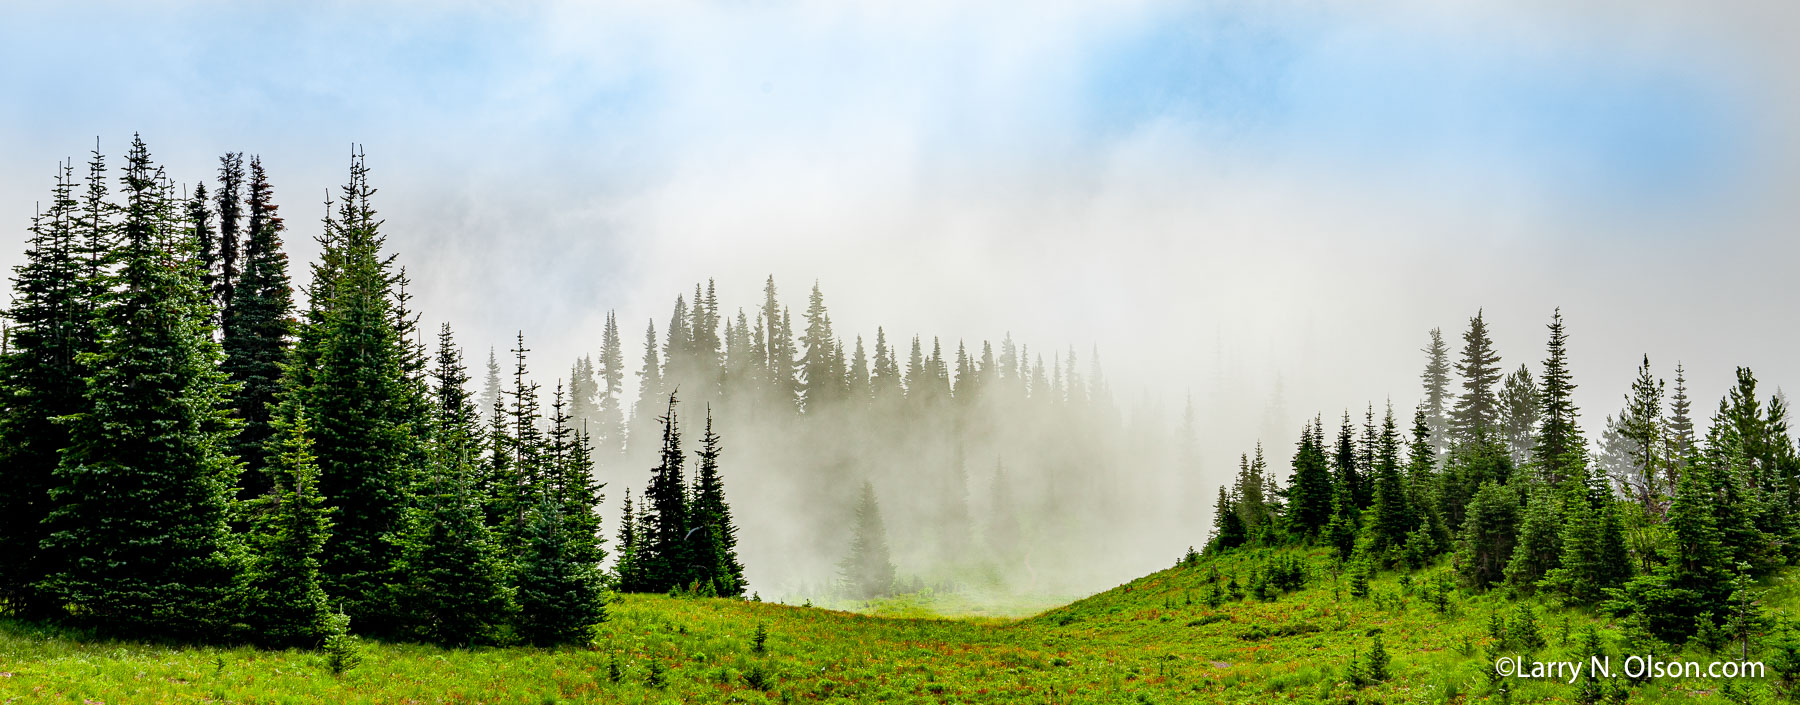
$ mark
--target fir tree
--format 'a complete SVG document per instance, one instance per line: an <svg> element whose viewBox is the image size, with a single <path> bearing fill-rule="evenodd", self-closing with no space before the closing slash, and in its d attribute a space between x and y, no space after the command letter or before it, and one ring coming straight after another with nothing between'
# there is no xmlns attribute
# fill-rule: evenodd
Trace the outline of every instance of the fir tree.
<svg viewBox="0 0 1800 705"><path fill-rule="evenodd" d="M370 200L376 191L368 184L365 160L359 152L353 155L349 182L343 187L336 217L327 220L326 248L309 293L313 312L297 339L294 366L305 370L285 383L291 400L303 406L315 435L315 451L322 469L320 490L335 513L335 529L325 547L323 565L327 590L362 627L374 633L390 633L402 618L387 586L394 583L411 490L423 470L424 450L419 439L429 431L419 387L406 371L407 342L400 337L390 258L382 253L384 238Z"/></svg>
<svg viewBox="0 0 1800 705"><path fill-rule="evenodd" d="M1518 519L1518 505L1511 490L1491 481L1482 484L1469 503L1459 539L1458 564L1465 580L1476 588L1485 589L1503 578L1503 570L1510 560L1514 549Z"/></svg>
<svg viewBox="0 0 1800 705"><path fill-rule="evenodd" d="M1331 511L1332 481L1324 449L1317 445L1317 419L1303 427L1292 466L1292 481L1287 495L1290 505L1290 521L1295 531L1304 537L1316 537L1330 519Z"/></svg>
<svg viewBox="0 0 1800 705"><path fill-rule="evenodd" d="M1540 412L1540 400L1536 384L1528 368L1522 364L1518 369L1506 377L1498 399L1500 410L1500 436L1508 451L1513 467L1522 467L1530 459Z"/></svg>
<svg viewBox="0 0 1800 705"><path fill-rule="evenodd" d="M1562 539L1562 527L1565 520L1562 493L1555 488L1535 484L1531 490L1523 511L1517 544L1505 570L1507 582L1525 592L1531 592L1545 575L1560 566L1563 548Z"/></svg>
<svg viewBox="0 0 1800 705"><path fill-rule="evenodd" d="M1409 501L1409 494L1399 469L1399 435L1391 404L1387 410L1378 442L1375 471L1375 490L1369 527L1370 549L1377 557L1391 550L1397 551L1405 542L1407 536L1417 525L1415 512Z"/></svg>
<svg viewBox="0 0 1800 705"><path fill-rule="evenodd" d="M430 447L430 465L404 542L402 595L408 636L443 645L464 645L496 642L510 606L505 584L504 566L474 491L473 481L480 440L476 409L466 390L468 378L447 323L441 328L435 370L435 428Z"/></svg>
<svg viewBox="0 0 1800 705"><path fill-rule="evenodd" d="M0 483L0 602L19 615L42 616L56 609L50 602L38 599L32 586L46 575L57 556L40 551L40 543L48 537L45 522L52 505L48 498L60 451L71 443L69 427L53 420L89 409L84 381L88 373L78 355L95 350L98 332L89 295L94 288L82 251L82 229L110 231L104 209L95 207L97 221L85 222L73 193L72 167L61 164L48 211L34 218L25 263L15 267L4 349L0 356L0 464L6 481ZM105 193L103 161L96 151L90 187Z"/></svg>
<svg viewBox="0 0 1800 705"><path fill-rule="evenodd" d="M697 453L698 461L689 522L695 534L688 538L688 542L699 544L693 552L695 562L693 579L710 582L720 597L741 597L745 590L743 567L736 554L736 529L724 493L723 481L718 472L718 459L722 451L719 437L713 430L713 418L709 407L701 447Z"/></svg>
<svg viewBox="0 0 1800 705"><path fill-rule="evenodd" d="M855 598L867 599L889 594L895 581L895 568L890 558L885 528L872 484L865 480L855 512L852 540L845 557L839 564L839 573L844 591Z"/></svg>
<svg viewBox="0 0 1800 705"><path fill-rule="evenodd" d="M625 592L646 592L645 580L640 567L639 556L641 545L639 530L629 488L626 488L621 514L618 536L618 559L614 570L619 590Z"/></svg>
<svg viewBox="0 0 1800 705"><path fill-rule="evenodd" d="M240 497L256 497L273 486L264 469L266 464L265 447L273 433L271 418L280 388L281 366L286 357L292 331L293 295L287 272L287 260L282 248L283 222L272 199L272 189L259 157L252 157L250 165L248 237L243 244L242 272L231 287L232 299L224 317L222 346L226 357L222 369L240 387L232 399L232 411L245 425L233 440L232 452L248 467L240 491Z"/></svg>
<svg viewBox="0 0 1800 705"><path fill-rule="evenodd" d="M1428 361L1425 369L1421 376L1425 396L1422 407L1424 411L1436 454L1440 456L1447 450L1449 437L1448 428L1447 408L1454 400L1448 388L1451 370L1447 348L1439 328L1433 328L1430 332L1430 344L1420 351L1426 353Z"/></svg>
<svg viewBox="0 0 1800 705"><path fill-rule="evenodd" d="M655 421L657 411L667 392L664 382L657 349L656 333L653 320L646 328L643 360L639 371L638 398L635 404L628 444L628 448L633 458L641 459L648 456L648 452L655 440L655 434L660 431Z"/></svg>
<svg viewBox="0 0 1800 705"><path fill-rule="evenodd" d="M1482 313L1470 319L1468 331L1464 335L1464 349L1455 370L1463 377L1462 390L1450 414L1450 435L1452 445L1478 445L1497 440L1499 413L1498 402L1495 395L1500 382L1500 358L1493 348Z"/></svg>
<svg viewBox="0 0 1800 705"><path fill-rule="evenodd" d="M684 478L684 457L676 408L678 402L675 394L669 394L666 413L659 419L663 430L663 441L660 459L642 499L644 508L649 512L649 521L639 525L639 560L645 575L645 587L650 591L661 591L673 586L686 585L691 578L692 559L689 540L688 488Z"/></svg>
<svg viewBox="0 0 1800 705"><path fill-rule="evenodd" d="M276 445L269 471L274 493L251 500L261 506L249 537L255 550L249 572L250 597L248 619L259 643L272 648L313 648L324 638L330 612L320 573L320 556L332 525L318 489L319 471L311 451L313 443L302 412L290 425L277 418L271 443Z"/></svg>
<svg viewBox="0 0 1800 705"><path fill-rule="evenodd" d="M87 410L67 417L71 443L62 453L48 492L52 506L42 550L60 560L39 586L55 603L75 606L71 619L113 634L183 639L214 635L235 615L230 593L240 570L240 548L227 526L228 497L238 468L223 451L234 425L221 409L231 388L217 368L221 355L208 326L210 307L199 285L197 265L168 266L168 262L191 262L192 243L184 242L175 253L157 244L172 241L170 210L144 142L134 137L122 181L126 200L121 227L123 243L111 256L119 268L100 304L101 339L86 385Z"/></svg>
<svg viewBox="0 0 1800 705"><path fill-rule="evenodd" d="M595 424L590 428L595 440L595 447L607 455L616 454L624 447L626 429L622 403L624 368L622 345L614 312L608 311L603 333L598 374L598 410Z"/></svg>
<svg viewBox="0 0 1800 705"><path fill-rule="evenodd" d="M1567 364L1567 337L1558 308L1549 327L1548 355L1544 363L1541 389L1542 411L1537 441L1533 454L1538 470L1547 484L1559 485L1568 479L1579 475L1573 467L1584 462L1586 446L1577 423L1577 409L1573 401L1574 385Z"/></svg>
<svg viewBox="0 0 1800 705"><path fill-rule="evenodd" d="M1359 467L1359 460L1349 414L1345 411L1335 447L1335 484L1344 490L1352 506L1359 509L1365 505L1359 500L1372 493L1364 474L1366 467Z"/></svg>
<svg viewBox="0 0 1800 705"><path fill-rule="evenodd" d="M242 153L228 152L221 157L218 175L219 187L215 194L219 224L218 239L218 269L214 274L213 299L222 319L228 313L235 294L233 290L239 276L244 174Z"/></svg>
<svg viewBox="0 0 1800 705"><path fill-rule="evenodd" d="M593 639L593 628L607 619L604 587L593 542L584 539L565 513L546 498L527 517L527 540L518 571L517 600L518 604L517 635L526 642L541 646L564 644L586 645Z"/></svg>

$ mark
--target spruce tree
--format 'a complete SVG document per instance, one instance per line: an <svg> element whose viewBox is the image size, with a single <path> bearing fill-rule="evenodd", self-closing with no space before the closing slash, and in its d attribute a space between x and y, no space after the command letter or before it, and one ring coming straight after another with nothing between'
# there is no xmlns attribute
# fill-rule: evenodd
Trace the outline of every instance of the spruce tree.
<svg viewBox="0 0 1800 705"><path fill-rule="evenodd" d="M215 193L219 225L218 238L218 269L214 274L213 299L222 319L229 312L234 296L233 289L238 277L243 207L244 168L242 153L228 152L219 159L219 187Z"/></svg>
<svg viewBox="0 0 1800 705"><path fill-rule="evenodd" d="M1469 503L1459 537L1457 562L1465 580L1477 589L1485 589L1504 578L1504 569L1511 558L1516 540L1519 510L1513 491L1490 480L1481 484Z"/></svg>
<svg viewBox="0 0 1800 705"><path fill-rule="evenodd" d="M1472 446L1497 441L1499 413L1496 392L1500 382L1500 358L1493 348L1482 313L1478 311L1477 315L1469 320L1469 328L1463 336L1464 348L1455 369L1463 379L1462 390L1450 414L1450 430L1451 444Z"/></svg>
<svg viewBox="0 0 1800 705"><path fill-rule="evenodd" d="M622 402L624 370L622 344L614 312L608 311L603 333L598 373L598 409L596 421L590 430L595 440L595 447L607 458L621 452L624 446L626 430Z"/></svg>
<svg viewBox="0 0 1800 705"><path fill-rule="evenodd" d="M48 498L60 451L71 443L69 427L53 419L83 412L88 408L84 379L89 372L78 356L95 348L98 335L81 237L84 227L108 232L112 226L101 210L97 222L85 223L75 196L72 166L61 165L48 211L34 218L24 264L14 267L12 306L4 312L9 322L0 365L0 468L4 468L0 491L0 604L17 614L43 617L57 606L38 597L32 586L46 575L57 556L40 551L40 545L48 536L45 522L52 505ZM104 179L103 162L97 152L91 179ZM105 184L94 185L104 197Z"/></svg>
<svg viewBox="0 0 1800 705"><path fill-rule="evenodd" d="M895 568L890 558L885 528L872 484L864 480L854 518L851 542L845 557L839 564L839 573L844 591L854 598L867 599L890 594L895 580Z"/></svg>
<svg viewBox="0 0 1800 705"><path fill-rule="evenodd" d="M1621 477L1616 478L1625 488L1647 516L1660 519L1675 490L1673 486L1664 486L1663 458L1666 434L1662 410L1664 387L1662 381L1654 378L1646 354L1626 399L1626 405L1619 418L1619 431L1627 446L1626 467L1621 469Z"/></svg>
<svg viewBox="0 0 1800 705"><path fill-rule="evenodd" d="M584 645L592 641L594 627L606 620L604 585L594 544L580 535L580 530L563 511L546 497L527 516L527 539L518 571L516 634L525 641L542 647L563 644Z"/></svg>
<svg viewBox="0 0 1800 705"><path fill-rule="evenodd" d="M1430 341L1427 347L1420 351L1427 354L1427 365L1421 376L1424 388L1423 408L1436 454L1441 457L1447 450L1449 434L1448 429L1447 407L1453 403L1453 396L1448 389L1451 370L1447 348L1439 328L1433 328L1430 332Z"/></svg>
<svg viewBox="0 0 1800 705"><path fill-rule="evenodd" d="M1528 368L1522 364L1518 369L1506 377L1498 399L1500 410L1500 439L1507 449L1514 467L1523 467L1531 457L1540 411L1540 401L1537 386Z"/></svg>
<svg viewBox="0 0 1800 705"><path fill-rule="evenodd" d="M241 570L241 548L227 526L228 500L238 467L223 451L234 426L222 409L231 386L217 368L221 356L207 323L210 313L190 241L179 242L176 252L157 245L174 241L172 210L143 141L134 137L122 182L126 201L120 226L122 242L109 258L118 267L99 306L101 338L84 391L88 409L67 417L71 440L50 480L48 534L40 546L59 561L38 587L58 604L72 605L71 620L115 635L186 639L217 635L235 614L232 592Z"/></svg>
<svg viewBox="0 0 1800 705"><path fill-rule="evenodd" d="M667 398L667 412L658 420L662 423L663 441L660 459L642 499L650 518L648 524L640 524L639 553L647 590L661 591L673 586L684 586L692 579L691 568L694 563L690 549L689 530L688 488L684 478L684 457L676 408L678 401L674 393Z"/></svg>
<svg viewBox="0 0 1800 705"><path fill-rule="evenodd" d="M254 550L249 572L248 620L259 644L273 648L310 648L322 643L330 611L320 572L320 556L332 526L318 488L319 470L311 451L313 443L302 412L290 424L276 417L270 442L274 447L268 473L272 483L272 493L250 500L258 506L249 539Z"/></svg>
<svg viewBox="0 0 1800 705"><path fill-rule="evenodd" d="M618 589L623 592L646 592L645 579L641 569L640 552L642 544L629 488L626 488L621 514L618 536L618 559L614 569Z"/></svg>
<svg viewBox="0 0 1800 705"><path fill-rule="evenodd" d="M1399 435L1391 404L1387 410L1377 445L1374 496L1369 527L1370 549L1375 556L1382 556L1391 550L1397 552L1417 525L1415 512L1410 502L1406 484L1401 475L1399 464Z"/></svg>
<svg viewBox="0 0 1800 705"><path fill-rule="evenodd" d="M504 566L497 545L486 524L473 482L481 442L477 411L465 388L469 380L447 323L441 328L434 375L434 430L429 449L430 464L404 539L401 593L406 635L429 642L457 646L497 642L509 609Z"/></svg>
<svg viewBox="0 0 1800 705"><path fill-rule="evenodd" d="M646 327L643 359L638 374L638 397L634 406L627 446L632 458L638 460L647 459L657 440L657 435L661 430L656 422L658 409L667 396L658 350L656 333L653 320Z"/></svg>
<svg viewBox="0 0 1800 705"><path fill-rule="evenodd" d="M272 200L272 189L259 157L252 157L250 165L248 237L243 244L242 270L232 288L232 299L224 317L222 346L226 357L222 368L239 387L232 399L231 410L245 424L233 441L232 451L247 468L241 484L240 497L257 497L273 486L266 472L266 447L273 432L271 420L281 382L281 366L287 355L292 329L293 294L287 271L287 257L282 251L281 233L285 227Z"/></svg>
<svg viewBox="0 0 1800 705"><path fill-rule="evenodd" d="M1360 509L1364 505L1358 500L1371 493L1365 474L1368 468L1359 466L1359 459L1349 415L1347 409L1344 414L1336 443L1334 456L1336 477L1334 483L1345 491L1352 507Z"/></svg>
<svg viewBox="0 0 1800 705"><path fill-rule="evenodd" d="M1517 544L1505 571L1507 581L1516 588L1530 593L1544 576L1560 566L1563 548L1562 539L1562 528L1565 522L1563 493L1556 488L1535 484L1531 489L1524 507Z"/></svg>
<svg viewBox="0 0 1800 705"><path fill-rule="evenodd" d="M1318 436L1315 423L1309 423L1302 430L1292 466L1292 479L1288 494L1290 505L1290 519L1293 529L1303 538L1316 537L1330 519L1331 513L1332 480L1324 450L1314 443Z"/></svg>
<svg viewBox="0 0 1800 705"><path fill-rule="evenodd" d="M429 432L419 387L405 369L409 343L400 337L391 258L382 252L385 239L371 202L375 189L368 184L364 156L353 154L349 182L343 187L335 218L327 218L325 248L309 292L312 312L298 337L290 373L291 400L302 405L315 435L315 451L322 469L320 490L335 513L335 528L325 547L323 565L327 590L361 629L374 633L392 633L403 618L388 586L398 583L396 573L412 488L422 473L425 457L420 438Z"/></svg>
<svg viewBox="0 0 1800 705"><path fill-rule="evenodd" d="M1572 381L1567 361L1567 337L1560 312L1557 308L1548 327L1550 332L1540 392L1542 411L1539 430L1533 456L1542 480L1551 485L1559 485L1570 478L1580 476L1574 467L1585 462L1586 446L1577 423L1577 408L1572 400L1576 386Z"/></svg>
<svg viewBox="0 0 1800 705"><path fill-rule="evenodd" d="M690 513L689 525L695 533L688 541L699 545L694 550L694 579L711 583L716 594L723 597L740 597L745 591L743 568L736 554L736 529L725 497L723 483L718 471L718 460L722 451L719 437L713 430L713 418L709 407L701 448L696 454L698 461Z"/></svg>

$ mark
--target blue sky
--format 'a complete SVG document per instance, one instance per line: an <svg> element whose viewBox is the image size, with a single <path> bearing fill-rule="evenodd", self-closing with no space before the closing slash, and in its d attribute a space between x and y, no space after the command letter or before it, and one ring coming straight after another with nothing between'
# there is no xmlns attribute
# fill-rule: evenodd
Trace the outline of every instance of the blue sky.
<svg viewBox="0 0 1800 705"><path fill-rule="evenodd" d="M1731 365L1756 361L1800 374L1781 352L1797 341L1732 334L1790 310L1795 295L1779 285L1793 154L1792 13L1771 2L1708 12L1677 3L1456 3L1393 2L1250 2L969 5L961 3L511 3L502 11L477 3L44 3L8 8L0 27L0 220L15 225L0 264L16 263L24 225L61 157L82 159L97 134L112 155L138 130L181 182L208 178L217 153L240 149L265 156L303 258L320 199L340 181L351 142L367 146L392 241L415 272L430 317L453 320L477 350L524 327L554 359L592 349L605 308L633 322L664 314L667 298L712 275L733 299L748 300L771 271L795 293L817 278L840 305L842 325L869 334L876 324L976 338L1013 330L1023 338L1128 349L1209 349L1231 338L1250 394L1264 394L1280 369L1292 406L1352 399L1411 392L1414 340L1433 324L1454 328L1478 307L1499 308L1515 361L1536 360L1542 322L1557 304L1586 325L1596 382L1592 408L1610 409L1638 354L1686 360L1698 384L1723 384ZM1370 336L1353 354L1388 373L1335 381L1313 356L1352 333ZM1672 312L1738 349L1699 351L1646 311ZM1141 380L1150 386L1192 387L1186 380ZM1149 321L1192 321L1165 331Z"/></svg>

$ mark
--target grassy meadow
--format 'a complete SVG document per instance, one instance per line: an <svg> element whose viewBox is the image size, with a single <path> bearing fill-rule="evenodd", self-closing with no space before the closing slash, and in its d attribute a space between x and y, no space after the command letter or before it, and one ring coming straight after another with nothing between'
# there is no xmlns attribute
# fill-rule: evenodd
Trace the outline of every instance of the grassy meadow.
<svg viewBox="0 0 1800 705"><path fill-rule="evenodd" d="M1303 590L1207 605L1214 586L1234 577L1241 581L1268 555L1248 553L1161 571L1100 594L1024 618L935 616L944 612L1007 613L1007 605L975 605L960 597L917 595L858 605L865 613L778 604L642 595L621 595L590 648L445 648L364 642L362 665L335 677L316 652L188 647L106 641L16 622L0 622L0 703L449 703L934 702L944 703L1445 702L1580 702L1579 686L1547 681L1510 681L1504 693L1488 677L1489 619L1497 610L1511 616L1520 600L1453 591L1440 612L1425 586L1446 568L1376 576L1366 597L1352 597L1349 576L1333 575L1322 552L1304 555L1313 572ZM1605 650L1621 659L1620 626L1589 613L1539 603L1535 608L1544 645L1533 659L1587 658L1580 642L1584 626L1596 625ZM1629 686L1630 702L1751 702L1773 700L1772 679L1725 682L1693 677ZM1354 686L1348 665L1368 652L1378 634L1391 660L1385 682ZM1766 585L1765 605L1778 611L1798 599L1789 571ZM1681 658L1706 661L1722 658L1691 651ZM763 650L755 647L759 625L767 634Z"/></svg>

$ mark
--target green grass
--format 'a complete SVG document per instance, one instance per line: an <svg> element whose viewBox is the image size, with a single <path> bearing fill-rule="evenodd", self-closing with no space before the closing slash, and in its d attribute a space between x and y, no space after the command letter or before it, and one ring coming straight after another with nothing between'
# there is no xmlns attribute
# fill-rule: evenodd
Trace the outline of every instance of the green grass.
<svg viewBox="0 0 1800 705"><path fill-rule="evenodd" d="M943 613L971 613L982 606L959 596L916 596L880 601L864 608L886 616L764 603L632 595L619 601L591 648L449 650L418 645L369 644L361 667L335 678L313 652L175 647L84 639L72 633L0 620L0 702L429 703L934 702L948 703L1499 702L1483 675L1488 615L1511 606L1501 595L1456 594L1443 615L1403 588L1396 573L1377 576L1370 599L1351 599L1347 579L1315 574L1305 589L1266 602L1247 599L1211 608L1205 604L1208 567L1171 569L1024 619L944 618ZM1633 689L1631 702L1728 702L1718 683L1705 678L1655 682ZM1598 624L1616 634L1618 626L1584 612L1536 603L1547 646L1537 658L1559 658L1575 648L1562 643L1562 625ZM1358 690L1345 674L1353 652L1366 649L1378 629L1391 657L1392 680ZM1560 683L1520 681L1510 694L1513 702L1574 702L1577 689ZM1785 573L1770 584L1768 604L1782 608L1800 594ZM1211 565L1243 581L1257 557L1228 556ZM759 623L769 630L766 653L754 652L751 641ZM1763 681L1740 681L1750 691L1767 691ZM1318 572L1326 565L1322 553L1307 556ZM1686 657L1707 662L1715 658L1690 652Z"/></svg>

